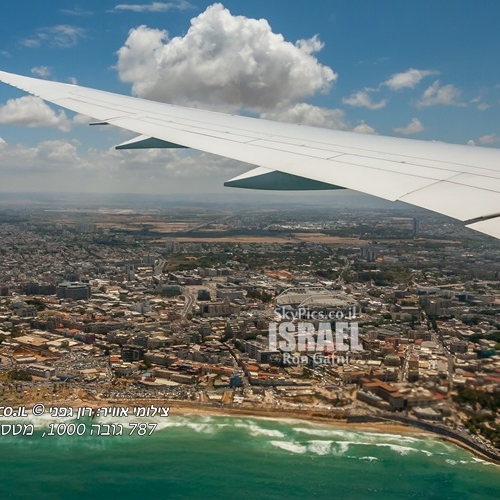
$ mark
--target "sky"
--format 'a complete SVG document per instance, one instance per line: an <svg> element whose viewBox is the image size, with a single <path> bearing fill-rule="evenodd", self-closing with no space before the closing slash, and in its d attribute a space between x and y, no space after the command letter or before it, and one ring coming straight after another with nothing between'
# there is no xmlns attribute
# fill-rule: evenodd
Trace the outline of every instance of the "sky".
<svg viewBox="0 0 500 500"><path fill-rule="evenodd" d="M198 0L145 1L105 0L41 2L37 0L17 1L3 4L0 19L0 70L70 83L154 100L311 125L366 133L468 144L472 147L500 147L500 3L496 0L308 0L230 0L220 3ZM222 193L233 190L222 187L223 182L252 167L223 158L187 150L114 151L114 146L134 136L114 127L88 127L88 119L48 104L0 83L0 192L97 192L179 194L184 193ZM239 196L248 197L251 193L238 189ZM336 191L322 196L343 196Z"/></svg>

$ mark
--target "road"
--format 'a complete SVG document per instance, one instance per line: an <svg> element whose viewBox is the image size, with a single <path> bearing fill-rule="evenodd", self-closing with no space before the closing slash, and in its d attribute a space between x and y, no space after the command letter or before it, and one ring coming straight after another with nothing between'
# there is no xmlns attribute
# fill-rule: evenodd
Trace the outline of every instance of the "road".
<svg viewBox="0 0 500 500"><path fill-rule="evenodd" d="M185 287L184 292L185 299L185 303L182 312L182 318L186 318L188 314L192 311L193 308L196 303L196 297L191 290L187 287Z"/></svg>

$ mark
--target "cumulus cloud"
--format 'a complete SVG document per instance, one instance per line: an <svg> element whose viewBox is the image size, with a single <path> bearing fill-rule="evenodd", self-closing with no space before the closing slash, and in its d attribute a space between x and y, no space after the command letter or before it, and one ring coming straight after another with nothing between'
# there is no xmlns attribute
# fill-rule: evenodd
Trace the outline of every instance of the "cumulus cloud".
<svg viewBox="0 0 500 500"><path fill-rule="evenodd" d="M7 145L6 141L1 137L0 138L0 148L1 148Z"/></svg>
<svg viewBox="0 0 500 500"><path fill-rule="evenodd" d="M87 125L93 121L94 121L91 117L81 114L76 114L73 119L73 122L79 125Z"/></svg>
<svg viewBox="0 0 500 500"><path fill-rule="evenodd" d="M43 78L47 78L51 76L51 70L49 67L45 66L39 66L31 69L31 73Z"/></svg>
<svg viewBox="0 0 500 500"><path fill-rule="evenodd" d="M22 40L21 44L26 47L31 48L35 48L40 46L43 44L47 44L52 47L67 48L75 46L79 41L81 39L85 37L85 30L79 27L65 24L39 29L34 36Z"/></svg>
<svg viewBox="0 0 500 500"><path fill-rule="evenodd" d="M477 105L477 109L481 111L484 111L491 108L492 106L490 104L484 103L480 103Z"/></svg>
<svg viewBox="0 0 500 500"><path fill-rule="evenodd" d="M482 102L482 99L479 95L478 97L472 98L470 101L471 104L476 104L477 109L481 111L484 111L492 107L492 106L486 103Z"/></svg>
<svg viewBox="0 0 500 500"><path fill-rule="evenodd" d="M9 191L77 191L104 192L183 193L221 191L223 182L229 178L248 170L248 165L209 154L198 154L188 150L170 150L160 149L136 151L117 151L112 148L107 150L85 149L76 141L52 140L42 142L34 146L28 146L21 144L0 146L2 150L2 160L0 164L0 177L2 181L2 189Z"/></svg>
<svg viewBox="0 0 500 500"><path fill-rule="evenodd" d="M179 1L177 2L153 2L150 4L120 4L115 6L113 10L116 11L129 11L141 13L142 12L166 12L172 10L184 10L189 9L194 7L187 1Z"/></svg>
<svg viewBox="0 0 500 500"><path fill-rule="evenodd" d="M28 147L24 145L10 145L3 148L2 155L2 164L0 169L3 173L14 172L23 175L28 172L44 172L46 173L63 168L73 167L77 168L83 164L77 152L76 143L59 140L51 140L49 141L44 141L32 147Z"/></svg>
<svg viewBox="0 0 500 500"><path fill-rule="evenodd" d="M85 166L89 169L89 164L82 165L82 161L78 154L76 144L60 140L54 140L50 141L46 141L40 144L37 148L37 156L40 161L46 164L51 164L53 168L57 166L67 167L69 165L76 165L80 167Z"/></svg>
<svg viewBox="0 0 500 500"><path fill-rule="evenodd" d="M372 110L377 110L383 108L387 103L387 98L377 102L374 102L370 96L368 90L363 90L352 93L349 97L342 99L343 103L354 107L365 107Z"/></svg>
<svg viewBox="0 0 500 500"><path fill-rule="evenodd" d="M358 125L353 128L353 132L365 134L377 134L376 130L374 128L367 124L362 120Z"/></svg>
<svg viewBox="0 0 500 500"><path fill-rule="evenodd" d="M426 70L420 70L411 68L406 71L394 74L386 81L382 84L395 91L400 90L405 88L409 88L413 89L421 80L430 75L436 74L436 71Z"/></svg>
<svg viewBox="0 0 500 500"><path fill-rule="evenodd" d="M0 123L3 124L29 126L27 127L49 126L56 127L63 131L70 131L70 122L63 111L55 112L46 104L40 98L31 96L25 96L20 98L8 100L6 104L0 107Z"/></svg>
<svg viewBox="0 0 500 500"><path fill-rule="evenodd" d="M350 128L343 111L339 109L331 109L323 108L304 103L298 103L293 106L283 110L261 114L262 118L284 122L293 123L299 123L305 125L342 130L347 130Z"/></svg>
<svg viewBox="0 0 500 500"><path fill-rule="evenodd" d="M485 145L492 144L496 143L500 141L500 137L498 135L494 134L487 134L489 135L484 135L480 137L478 139L481 144Z"/></svg>
<svg viewBox="0 0 500 500"><path fill-rule="evenodd" d="M422 124L418 118L412 118L412 119L409 124L403 127L397 127L393 129L395 133L401 134L404 135L412 135L417 134L423 131L424 129L423 125Z"/></svg>
<svg viewBox="0 0 500 500"><path fill-rule="evenodd" d="M394 74L387 80L381 83L376 88L366 87L362 90L354 92L347 97L343 98L343 103L355 107L364 107L373 110L377 110L385 107L388 101L387 98L376 101L372 96L380 92L386 87L393 91L398 91L407 88L413 89L424 78L437 72L429 70L420 70L411 68L406 71Z"/></svg>
<svg viewBox="0 0 500 500"><path fill-rule="evenodd" d="M319 63L314 54L324 46L317 37L292 43L285 41L282 35L273 33L267 21L234 16L220 4L214 4L197 17L191 20L191 26L185 36L169 39L167 32L142 26L131 30L125 44L119 49L117 67L121 80L132 83L133 93L141 97L160 101L173 102L196 106L200 103L227 110L246 109L259 112L292 105L318 92L327 92L338 77L332 69Z"/></svg>
<svg viewBox="0 0 500 500"><path fill-rule="evenodd" d="M440 80L436 80L432 85L427 88L422 97L417 104L420 107L427 107L435 105L447 105L464 106L464 104L459 102L458 100L461 94L460 90L452 84L441 86Z"/></svg>

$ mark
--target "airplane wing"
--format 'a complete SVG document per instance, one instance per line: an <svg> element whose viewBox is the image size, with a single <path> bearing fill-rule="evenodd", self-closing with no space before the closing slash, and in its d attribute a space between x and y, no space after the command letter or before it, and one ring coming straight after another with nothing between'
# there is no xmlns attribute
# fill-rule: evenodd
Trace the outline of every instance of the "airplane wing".
<svg viewBox="0 0 500 500"><path fill-rule="evenodd" d="M229 186L259 189L325 189L346 188L393 201L399 200L462 220L468 227L500 239L500 149L476 147L362 134L283 123L178 106L67 84L21 76L0 71L1 81L60 106L96 119L99 124L110 124L141 134L138 138L119 146L120 149L155 147L188 147L256 165L257 168L225 183Z"/></svg>

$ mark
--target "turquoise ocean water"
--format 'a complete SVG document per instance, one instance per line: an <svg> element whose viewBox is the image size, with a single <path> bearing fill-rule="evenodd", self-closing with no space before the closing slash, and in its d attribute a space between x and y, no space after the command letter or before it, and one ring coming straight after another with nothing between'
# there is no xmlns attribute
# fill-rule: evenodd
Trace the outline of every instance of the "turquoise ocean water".
<svg viewBox="0 0 500 500"><path fill-rule="evenodd" d="M290 420L271 420L215 416L211 417L170 417L162 420L156 431L150 436L41 436L47 423L39 422L34 437L0 436L0 499L161 499L165 498L250 499L367 498L371 499L432 498L446 499L485 498L500 499L500 467L481 460L462 449L434 438L363 432Z"/></svg>

